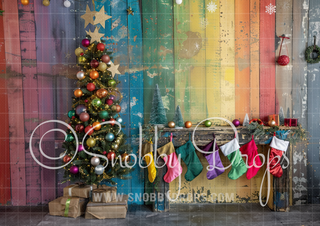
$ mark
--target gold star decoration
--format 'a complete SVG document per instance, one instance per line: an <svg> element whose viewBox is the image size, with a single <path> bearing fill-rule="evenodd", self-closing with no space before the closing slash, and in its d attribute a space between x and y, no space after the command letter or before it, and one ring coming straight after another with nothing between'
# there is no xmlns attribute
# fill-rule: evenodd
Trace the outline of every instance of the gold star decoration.
<svg viewBox="0 0 320 226"><path fill-rule="evenodd" d="M81 16L81 18L85 20L85 23L84 28L86 28L89 23L93 24L94 21L93 18L96 12L94 9L92 12L87 4L86 9L86 13Z"/></svg>
<svg viewBox="0 0 320 226"><path fill-rule="evenodd" d="M127 10L128 15L134 15L134 12L130 6Z"/></svg>
<svg viewBox="0 0 320 226"><path fill-rule="evenodd" d="M96 12L95 15L94 25L99 24L99 22L104 29L105 27L105 21L113 17L106 14L105 13L104 7L103 5L99 12Z"/></svg>
<svg viewBox="0 0 320 226"><path fill-rule="evenodd" d="M95 41L100 42L101 37L105 36L103 35L105 34L99 33L97 26L94 31L94 32L89 31L91 30L87 31L86 30L87 35L90 35L91 39L90 43L93 43Z"/></svg>
<svg viewBox="0 0 320 226"><path fill-rule="evenodd" d="M110 60L111 67L106 70L110 71L112 74L112 78L114 78L115 74L121 74L118 69L120 65L119 64L117 65L113 65L115 64L111 61Z"/></svg>

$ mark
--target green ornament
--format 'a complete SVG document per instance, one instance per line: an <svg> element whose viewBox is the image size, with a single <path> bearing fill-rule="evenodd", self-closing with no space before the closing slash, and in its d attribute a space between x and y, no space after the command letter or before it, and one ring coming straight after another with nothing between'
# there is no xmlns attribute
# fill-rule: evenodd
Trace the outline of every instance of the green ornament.
<svg viewBox="0 0 320 226"><path fill-rule="evenodd" d="M80 56L78 59L78 63L81 64L85 63L86 62L86 58L84 56Z"/></svg>
<svg viewBox="0 0 320 226"><path fill-rule="evenodd" d="M68 117L71 118L74 116L75 116L76 113L75 110L72 110L68 112Z"/></svg>
<svg viewBox="0 0 320 226"><path fill-rule="evenodd" d="M109 115L107 111L100 111L99 113L99 117L102 119L106 119L110 116Z"/></svg>
<svg viewBox="0 0 320 226"><path fill-rule="evenodd" d="M206 120L204 123L204 124L206 127L210 127L212 124L213 123L209 120Z"/></svg>
<svg viewBox="0 0 320 226"><path fill-rule="evenodd" d="M71 142L75 139L74 138L72 134L67 134L66 139L65 137L65 141L70 142Z"/></svg>
<svg viewBox="0 0 320 226"><path fill-rule="evenodd" d="M100 99L98 98L96 98L92 100L91 104L95 107L99 107L102 103Z"/></svg>
<svg viewBox="0 0 320 226"><path fill-rule="evenodd" d="M116 81L113 79L112 79L108 81L108 86L113 87L116 85Z"/></svg>

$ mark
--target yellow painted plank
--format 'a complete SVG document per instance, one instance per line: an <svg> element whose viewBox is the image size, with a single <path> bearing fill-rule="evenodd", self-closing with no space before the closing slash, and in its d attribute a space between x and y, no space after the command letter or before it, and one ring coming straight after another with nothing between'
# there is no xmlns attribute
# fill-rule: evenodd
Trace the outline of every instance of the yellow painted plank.
<svg viewBox="0 0 320 226"><path fill-rule="evenodd" d="M220 56L221 58L220 47L220 4L219 0L205 0L205 12L207 25L206 30L206 87L207 105L208 117L219 117L221 114L221 84L221 67Z"/></svg>
<svg viewBox="0 0 320 226"><path fill-rule="evenodd" d="M220 28L221 50L221 116L231 120L233 120L235 116L235 45L234 14L234 0L220 0Z"/></svg>
<svg viewBox="0 0 320 226"><path fill-rule="evenodd" d="M207 114L206 105L206 77L205 58L206 54L205 45L205 37L206 39L205 29L207 26L206 17L205 19L204 0L190 0L190 31L187 33L189 41L186 51L188 51L189 56L192 56L192 62L191 60L192 67L190 75L190 88L191 86L190 95L191 95L190 99L191 103L190 102L191 121L194 123L202 120L206 118Z"/></svg>

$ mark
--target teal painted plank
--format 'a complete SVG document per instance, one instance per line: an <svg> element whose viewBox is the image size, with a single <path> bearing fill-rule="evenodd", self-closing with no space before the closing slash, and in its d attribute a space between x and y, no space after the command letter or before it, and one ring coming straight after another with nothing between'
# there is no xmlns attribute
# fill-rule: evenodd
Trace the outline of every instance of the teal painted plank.
<svg viewBox="0 0 320 226"><path fill-rule="evenodd" d="M142 31L141 16L140 9L139 0L128 0L128 7L132 8L134 12L134 15L128 15L128 37L129 67L130 89L130 117L131 125L130 123L131 132L130 136L131 140L131 144L133 149L133 153L138 156L138 149L139 127L139 123L143 124L143 97L144 93L143 86L143 73L141 69L143 64L142 51ZM131 174L132 178L131 183L131 190L133 194L142 194L144 191L144 170L140 168L138 164L137 164L134 171ZM143 200L134 200L131 202L138 204L143 204Z"/></svg>
<svg viewBox="0 0 320 226"><path fill-rule="evenodd" d="M173 48L173 0L163 0L161 1L157 1L157 15L159 23L157 29L158 30L157 34L158 49L157 54L158 54L159 80L159 86L163 100L164 106L166 109L168 121L172 121L174 117L175 107L175 98L174 93L175 79L173 71L174 71Z"/></svg>

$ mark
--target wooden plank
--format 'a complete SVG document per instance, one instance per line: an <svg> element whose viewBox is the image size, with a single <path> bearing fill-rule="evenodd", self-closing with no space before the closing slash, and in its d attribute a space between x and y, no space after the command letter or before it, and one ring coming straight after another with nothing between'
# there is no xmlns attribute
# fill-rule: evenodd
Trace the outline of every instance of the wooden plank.
<svg viewBox="0 0 320 226"><path fill-rule="evenodd" d="M187 33L190 29L190 4L189 0L185 0L180 4L173 4L174 10L174 45L175 79L175 105L179 105L185 121L191 120L190 109L190 64L191 60L186 53L187 37Z"/></svg>
<svg viewBox="0 0 320 226"><path fill-rule="evenodd" d="M250 0L235 0L235 110L235 118L240 120L241 124L245 116L250 110Z"/></svg>
<svg viewBox="0 0 320 226"><path fill-rule="evenodd" d="M6 51L5 55L7 60L6 75L8 78L8 106L10 114L9 115L10 153L11 188L12 199L11 204L21 206L26 205L26 192L25 169L25 151L24 128L24 120L22 112L23 112L23 102L22 85L21 66L20 43L19 27L18 8L18 1L12 2L2 1L3 10L11 13L4 13L3 17L5 34L4 32Z"/></svg>
<svg viewBox="0 0 320 226"><path fill-rule="evenodd" d="M276 19L276 37L283 36L291 38L289 39L284 39L282 47L281 55L287 55L290 59L290 63L286 66L281 66L276 62L276 112L278 113L281 106L284 110L284 112L290 112L290 116L287 115L287 117L292 117L292 66L292 26L293 22L292 5L292 0L284 0L282 1L277 1L276 4L277 8ZM277 37L276 48L276 59L278 59L281 43L281 39Z"/></svg>
<svg viewBox="0 0 320 226"><path fill-rule="evenodd" d="M58 36L64 36L64 31L60 30L58 25L63 18L59 13L55 4L60 4L57 2L51 2L50 7L43 7L42 2L36 1L34 3L34 9L36 25L36 39L37 61L38 85L39 109L38 108L39 122L55 119L55 104L54 89L55 79L53 75L52 65L56 65L58 63L59 55L62 54L61 48L64 48L60 44ZM41 171L41 203L47 203L56 198L56 182L54 170L42 168ZM43 140L42 147L45 153L51 156L55 154L54 147L55 133L47 134ZM53 123L51 124L47 124L39 128L39 135L41 138L43 134L49 130L56 127ZM40 155L40 161L45 164L50 166L54 166L55 162L47 159Z"/></svg>
<svg viewBox="0 0 320 226"><path fill-rule="evenodd" d="M221 113L221 98L220 100L221 92L221 63L220 59L221 55L220 48L220 5L219 1L205 0L206 12L206 20L209 26L206 27L206 74L206 97L207 95L206 103L207 107L208 117L212 117L214 116L219 117ZM216 10L209 8L211 5L216 8Z"/></svg>
<svg viewBox="0 0 320 226"><path fill-rule="evenodd" d="M139 0L128 0L128 6L132 7L134 11L134 16L128 16L128 34L129 56L129 71L130 85L130 117L131 125L130 123L131 131L131 142L133 149L133 153L138 154L138 149L137 138L139 138L139 124L143 125L143 100L144 96L143 83L143 73L141 70L143 63L143 56L142 50L143 46L142 41L142 33L141 14L140 9ZM142 193L144 192L144 187L143 182L145 179L143 171L137 164L134 171L131 173L132 177L131 184L131 189L133 194ZM142 204L144 202L136 200L134 202L138 204Z"/></svg>
<svg viewBox="0 0 320 226"><path fill-rule="evenodd" d="M175 109L175 98L174 93L175 83L175 79L173 75L174 70L173 49L173 0L163 0L161 1L157 1L157 19L162 22L158 24L157 29L158 55L159 79L159 87L161 91L163 100L164 106L167 110L166 112L168 121L172 121L174 119Z"/></svg>
<svg viewBox="0 0 320 226"><path fill-rule="evenodd" d="M307 64L304 53L307 45L308 29L309 0L293 0L293 13L294 17L293 24L292 52L293 72L292 84L293 84L292 90L293 106L293 117L298 119L303 128L307 128ZM302 204L307 202L307 163L306 159L307 147L304 142L300 144L297 144L293 156L293 196L293 204Z"/></svg>
<svg viewBox="0 0 320 226"><path fill-rule="evenodd" d="M2 116L2 120L3 124L2 129L0 132L0 144L2 148L2 157L0 161L0 172L2 172L0 176L0 205L7 205L11 200L10 172L10 158L9 135L9 122L8 103L6 71L6 63L4 31L3 16L1 16L0 19L0 74L2 75L0 79L0 96L2 103L0 106L0 113ZM0 9L3 8L1 0L0 2Z"/></svg>
<svg viewBox="0 0 320 226"><path fill-rule="evenodd" d="M143 57L144 67L147 67L144 71L144 119L147 124L150 120L150 115L152 106L153 94L155 89L155 85L159 83L158 58L158 44L156 40L158 38L157 35L158 18L157 15L157 2L152 0L142 0L143 34Z"/></svg>
<svg viewBox="0 0 320 226"><path fill-rule="evenodd" d="M320 96L320 90L319 88L320 84L319 71L319 67L320 63L313 64L308 64L307 73L307 79L308 86L307 107L308 111L307 130L310 134L311 137L309 141L308 152L308 169L307 173L308 177L307 179L308 187L308 203L319 204L320 202L319 198L316 198L320 196L320 188L316 185L320 179L319 172L320 168L319 159L319 152L320 132L319 127L320 121L319 114L320 104L318 96ZM320 6L320 2L315 0L310 0L309 11L309 21L308 42L307 46L310 46L314 44L314 36L317 36L316 45L320 46L320 39L318 35L320 28L320 11L318 10Z"/></svg>
<svg viewBox="0 0 320 226"><path fill-rule="evenodd" d="M24 74L23 87L24 110L25 126L25 141L28 145L30 136L39 123L38 106L39 103L38 98L38 80L36 75L37 73L37 65L35 35L35 28L34 5L30 4L26 6L19 5L19 11L20 15L19 19L21 36L20 39L21 46L22 72ZM26 183L27 205L36 205L41 203L41 201L40 166L35 162L30 153L30 149L28 147L25 154L26 158ZM35 153L37 158L39 158L39 149L37 145L34 145L33 150ZM37 131L33 139L39 139L39 131Z"/></svg>
<svg viewBox="0 0 320 226"><path fill-rule="evenodd" d="M235 49L234 22L234 0L230 0L224 1L220 0L220 30L221 52L221 117L228 118L226 119L233 120L235 117Z"/></svg>
<svg viewBox="0 0 320 226"><path fill-rule="evenodd" d="M274 52L275 44L275 13L271 11L269 14L266 10L275 6L275 0L261 0L260 3L260 103L259 107L260 119L264 121L268 121L268 115L273 114L276 112L275 106L275 56Z"/></svg>
<svg viewBox="0 0 320 226"><path fill-rule="evenodd" d="M207 26L207 22L205 19L205 10L204 1L192 0L190 2L190 30L187 34L190 41L187 46L183 46L187 49L189 56L192 56L191 61L192 68L190 71L190 87L191 85L190 94L190 102L191 121L196 122L200 121L207 117L206 100L206 90L205 92L206 82L205 60L206 52L204 42L206 36L205 30Z"/></svg>
<svg viewBox="0 0 320 226"><path fill-rule="evenodd" d="M250 0L250 111L249 118L259 118L259 93L260 95L259 88L259 69L260 71L259 62L259 32L260 28L259 15L260 9L259 0Z"/></svg>

